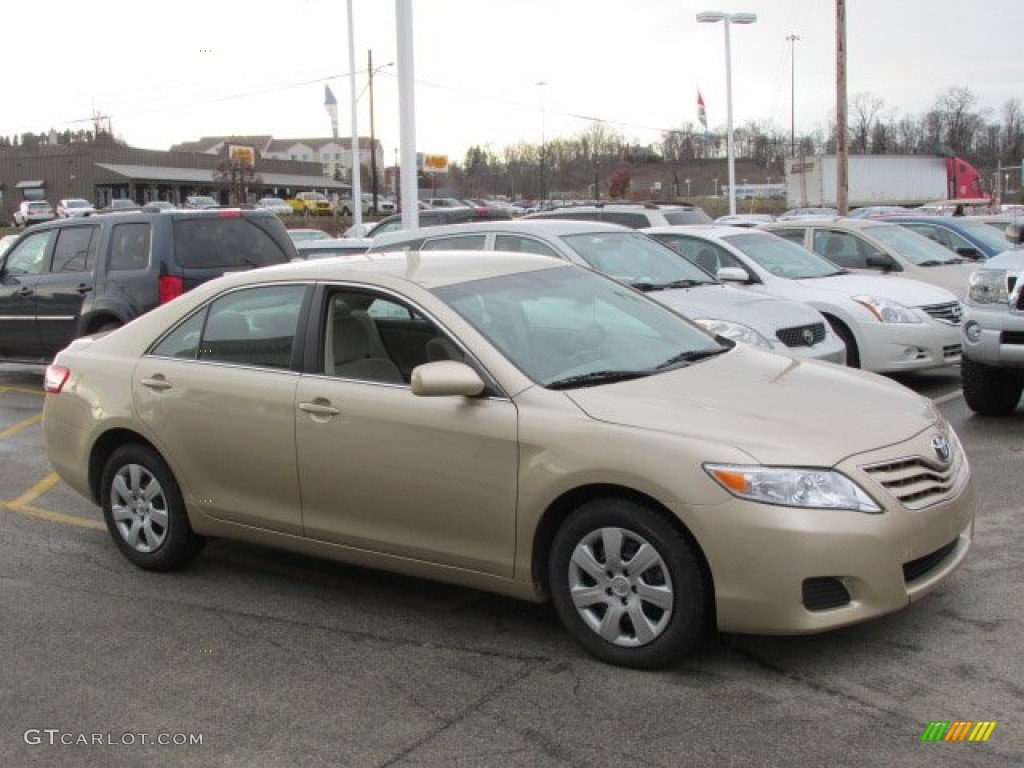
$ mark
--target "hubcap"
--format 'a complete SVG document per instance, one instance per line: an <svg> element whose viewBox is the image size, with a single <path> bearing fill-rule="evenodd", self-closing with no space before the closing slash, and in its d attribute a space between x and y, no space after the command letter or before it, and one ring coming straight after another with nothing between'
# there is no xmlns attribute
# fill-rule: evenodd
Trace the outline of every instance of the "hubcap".
<svg viewBox="0 0 1024 768"><path fill-rule="evenodd" d="M571 557L568 574L570 594L580 617L589 628L612 644L624 647L637 647L653 642L666 628L671 618L674 600L673 589L668 569L662 557L652 545L634 532L619 528L603 528L591 532L579 541Z"/></svg>
<svg viewBox="0 0 1024 768"><path fill-rule="evenodd" d="M168 503L160 483L148 469L139 464L129 464L120 468L114 477L111 489L111 508L113 520L120 535L135 550L142 553L149 553L158 549L166 539L168 523Z"/></svg>

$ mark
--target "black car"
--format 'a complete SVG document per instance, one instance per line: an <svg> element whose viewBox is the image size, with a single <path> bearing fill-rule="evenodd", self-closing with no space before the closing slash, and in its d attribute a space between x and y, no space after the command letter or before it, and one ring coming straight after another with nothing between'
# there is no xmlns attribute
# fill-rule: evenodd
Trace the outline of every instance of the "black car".
<svg viewBox="0 0 1024 768"><path fill-rule="evenodd" d="M299 257L280 219L271 212L223 209L206 211L135 212L59 220L35 226L20 236L0 258L0 361L46 362L76 337L118 327L194 287L223 273L291 261Z"/></svg>

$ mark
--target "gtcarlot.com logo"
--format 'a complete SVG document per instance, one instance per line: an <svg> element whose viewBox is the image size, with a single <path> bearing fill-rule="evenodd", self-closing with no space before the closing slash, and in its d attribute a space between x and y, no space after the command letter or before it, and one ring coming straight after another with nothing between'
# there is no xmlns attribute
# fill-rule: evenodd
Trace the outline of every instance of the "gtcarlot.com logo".
<svg viewBox="0 0 1024 768"><path fill-rule="evenodd" d="M940 741L953 742L969 741L974 742L983 742L988 740L997 724L997 721L969 721L958 720L954 721L931 721L920 738L922 742L936 742Z"/></svg>

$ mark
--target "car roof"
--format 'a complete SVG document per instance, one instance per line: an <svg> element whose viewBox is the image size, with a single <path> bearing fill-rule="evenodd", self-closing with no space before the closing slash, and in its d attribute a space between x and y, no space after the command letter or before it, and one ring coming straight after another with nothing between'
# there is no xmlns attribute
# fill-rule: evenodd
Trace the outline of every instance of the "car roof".
<svg viewBox="0 0 1024 768"><path fill-rule="evenodd" d="M391 281L414 283L426 289L505 275L572 266L563 261L532 254L476 251L439 251L424 252L357 253L345 258L304 261L297 261L229 274L217 281L221 287L233 287L269 281L310 280L350 280L363 281L367 276L376 275Z"/></svg>
<svg viewBox="0 0 1024 768"><path fill-rule="evenodd" d="M375 248L419 237L434 237L455 234L470 234L480 232L500 232L557 236L603 232L636 232L638 231L618 224L582 220L556 219L503 220L497 219L492 221L470 222L431 226L385 233L374 238Z"/></svg>

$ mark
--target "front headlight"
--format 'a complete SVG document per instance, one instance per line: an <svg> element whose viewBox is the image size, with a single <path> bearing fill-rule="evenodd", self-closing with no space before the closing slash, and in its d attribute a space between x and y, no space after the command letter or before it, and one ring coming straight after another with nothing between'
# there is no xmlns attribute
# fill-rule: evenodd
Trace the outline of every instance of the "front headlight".
<svg viewBox="0 0 1024 768"><path fill-rule="evenodd" d="M978 269L969 276L967 298L969 303L980 304L1007 303L1008 299L1007 284L1007 271L1003 269Z"/></svg>
<svg viewBox="0 0 1024 768"><path fill-rule="evenodd" d="M719 335L734 341L743 342L769 351L773 348L771 342L761 334L748 326L726 320L707 318L698 318L693 321L712 334Z"/></svg>
<svg viewBox="0 0 1024 768"><path fill-rule="evenodd" d="M915 315L911 309L897 302L884 298L865 295L851 297L853 301L859 303L875 315L879 322L888 323L921 323L921 319Z"/></svg>
<svg viewBox="0 0 1024 768"><path fill-rule="evenodd" d="M774 467L710 464L704 464L705 471L728 492L741 498L766 504L821 509L844 509L877 514L883 510L857 484L838 472L826 469Z"/></svg>

